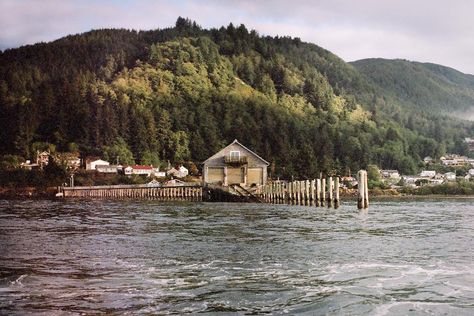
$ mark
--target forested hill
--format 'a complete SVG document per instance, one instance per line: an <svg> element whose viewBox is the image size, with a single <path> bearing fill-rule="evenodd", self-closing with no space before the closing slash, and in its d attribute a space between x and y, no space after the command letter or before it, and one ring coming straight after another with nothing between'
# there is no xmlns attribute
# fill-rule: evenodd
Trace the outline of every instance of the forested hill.
<svg viewBox="0 0 474 316"><path fill-rule="evenodd" d="M352 63L358 70L369 78L372 83L381 89L383 94L395 98L400 104L430 111L434 110L439 112L464 114L472 112L474 115L474 76L462 73L451 68L435 64L429 63L412 62L404 60L370 59L364 59Z"/></svg>
<svg viewBox="0 0 474 316"><path fill-rule="evenodd" d="M430 114L410 112L385 95L354 67L323 48L288 37L263 37L241 25L205 30L187 19L179 18L173 28L139 32L121 29L97 30L57 40L5 51L0 56L0 149L3 154L15 154L27 159L33 157L35 150L47 147L61 151L78 150L84 155L99 154L114 161L118 156L121 163L159 164L167 161L178 162L190 160L199 163L236 138L271 162L271 175L313 177L322 172L348 173L374 162L383 168L394 168L406 173L416 171L421 158L428 155L437 157L447 151L463 152L462 138L473 132L472 124Z"/></svg>

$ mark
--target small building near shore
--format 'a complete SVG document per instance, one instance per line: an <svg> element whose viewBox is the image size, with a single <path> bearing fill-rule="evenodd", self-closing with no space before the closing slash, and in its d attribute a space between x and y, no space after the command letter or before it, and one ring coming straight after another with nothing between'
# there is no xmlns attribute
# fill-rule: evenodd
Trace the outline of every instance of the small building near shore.
<svg viewBox="0 0 474 316"><path fill-rule="evenodd" d="M110 165L110 163L106 161L99 159L96 160L86 161L86 170L96 170L96 167L100 165L101 166Z"/></svg>
<svg viewBox="0 0 474 316"><path fill-rule="evenodd" d="M130 167L132 168L131 174L142 175L149 177L154 173L154 169L153 166L141 165L135 165Z"/></svg>
<svg viewBox="0 0 474 316"><path fill-rule="evenodd" d="M97 165L95 169L97 172L101 173L114 174L118 173L118 166L116 165Z"/></svg>
<svg viewBox="0 0 474 316"><path fill-rule="evenodd" d="M425 178L434 178L436 175L436 171L432 170L422 170L421 174L420 172L420 177Z"/></svg>
<svg viewBox="0 0 474 316"><path fill-rule="evenodd" d="M380 173L383 178L388 179L400 179L400 175L398 171L396 170L380 170Z"/></svg>
<svg viewBox="0 0 474 316"><path fill-rule="evenodd" d="M262 185L266 184L267 178L267 168L269 163L257 154L243 145L235 139L233 142L203 162L203 184L216 184L226 186L234 184L239 184L245 186Z"/></svg>
<svg viewBox="0 0 474 316"><path fill-rule="evenodd" d="M182 178L186 177L189 173L188 169L181 165L181 166L176 169L177 168L172 168L167 171L166 174L169 176L177 177L178 178Z"/></svg>

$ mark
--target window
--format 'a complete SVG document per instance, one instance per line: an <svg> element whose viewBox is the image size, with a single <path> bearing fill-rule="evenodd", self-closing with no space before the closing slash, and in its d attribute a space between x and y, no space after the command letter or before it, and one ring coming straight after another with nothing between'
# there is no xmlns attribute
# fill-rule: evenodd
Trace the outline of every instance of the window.
<svg viewBox="0 0 474 316"><path fill-rule="evenodd" d="M238 158L236 159L240 158L240 151L231 151L230 153L230 157L233 158Z"/></svg>

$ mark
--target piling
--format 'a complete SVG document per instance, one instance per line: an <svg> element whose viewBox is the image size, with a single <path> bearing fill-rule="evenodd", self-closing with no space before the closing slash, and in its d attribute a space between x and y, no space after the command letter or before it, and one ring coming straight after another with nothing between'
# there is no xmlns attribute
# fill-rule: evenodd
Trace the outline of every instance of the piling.
<svg viewBox="0 0 474 316"><path fill-rule="evenodd" d="M358 208L360 209L364 209L368 208L369 201L368 200L368 188L367 171L361 169L358 173Z"/></svg>
<svg viewBox="0 0 474 316"><path fill-rule="evenodd" d="M327 196L327 207L330 208L333 206L333 182L332 177L328 177L327 184L327 191L328 189Z"/></svg>
<svg viewBox="0 0 474 316"><path fill-rule="evenodd" d="M336 209L339 208L340 204L340 185L339 181L340 181L339 177L336 177L335 180L335 189L334 195L335 193L334 200L334 206Z"/></svg>

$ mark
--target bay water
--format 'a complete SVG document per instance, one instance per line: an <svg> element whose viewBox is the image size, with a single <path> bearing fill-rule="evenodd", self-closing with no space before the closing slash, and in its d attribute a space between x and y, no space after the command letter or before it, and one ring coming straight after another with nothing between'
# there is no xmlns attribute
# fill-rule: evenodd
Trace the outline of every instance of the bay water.
<svg viewBox="0 0 474 316"><path fill-rule="evenodd" d="M149 201L46 200L0 200L0 314L11 315L41 314L47 315L122 314L211 314L393 315L474 315L474 199L459 199L381 200L372 202L368 211L358 211L354 201L344 201L339 209L281 205L224 203L168 203Z"/></svg>

